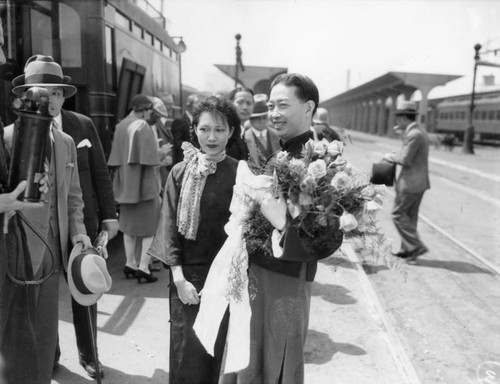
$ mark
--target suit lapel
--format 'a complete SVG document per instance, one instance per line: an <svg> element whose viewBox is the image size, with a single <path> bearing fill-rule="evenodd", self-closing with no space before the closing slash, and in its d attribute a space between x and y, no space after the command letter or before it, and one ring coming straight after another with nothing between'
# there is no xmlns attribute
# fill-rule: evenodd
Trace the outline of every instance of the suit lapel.
<svg viewBox="0 0 500 384"><path fill-rule="evenodd" d="M57 189L58 193L63 185L64 180L67 157L66 150L66 144L63 137L62 133L56 130L53 132L54 138L54 149L55 159L53 159L55 163Z"/></svg>

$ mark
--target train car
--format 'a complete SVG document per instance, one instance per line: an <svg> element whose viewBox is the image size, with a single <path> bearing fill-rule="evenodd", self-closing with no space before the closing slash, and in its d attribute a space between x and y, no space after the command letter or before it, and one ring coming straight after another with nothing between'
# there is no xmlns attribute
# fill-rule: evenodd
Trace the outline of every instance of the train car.
<svg viewBox="0 0 500 384"><path fill-rule="evenodd" d="M470 95L469 97L449 98L437 104L436 110L435 127L435 132L454 135L462 140L465 130L469 126L470 110ZM473 119L473 124L475 131L475 140L479 141L496 140L500 140L500 95L497 94L479 96L474 102L475 105Z"/></svg>
<svg viewBox="0 0 500 384"><path fill-rule="evenodd" d="M126 115L130 100L137 93L156 95L162 92L173 93L175 102L179 104L181 91L180 82L180 56L182 49L165 30L166 19L158 12L155 18L130 0L3 0L0 4L0 15L3 22L5 41L3 49L8 63L0 67L0 115L3 122L9 124L16 118L10 107L13 100L11 80L23 72L24 62L35 53L49 55L62 65L64 74L72 77L71 83L78 88L77 94L65 102L65 108L82 113L92 118L101 138L105 152L109 153L114 125Z"/></svg>

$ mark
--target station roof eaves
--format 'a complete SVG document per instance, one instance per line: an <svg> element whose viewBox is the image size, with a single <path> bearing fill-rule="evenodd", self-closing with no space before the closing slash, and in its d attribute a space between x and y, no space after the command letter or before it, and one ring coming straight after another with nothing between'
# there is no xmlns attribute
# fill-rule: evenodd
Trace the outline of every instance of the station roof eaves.
<svg viewBox="0 0 500 384"><path fill-rule="evenodd" d="M256 82L260 80L267 79L271 80L278 75L287 72L289 68L283 67L252 66L246 66L244 71L239 70L238 75L238 81L247 87L252 88L254 87ZM218 69L230 77L234 80L235 74L235 65L214 64Z"/></svg>
<svg viewBox="0 0 500 384"><path fill-rule="evenodd" d="M423 83L432 84L436 86L445 84L462 76L458 75L421 73L409 72L398 72L392 71L340 94L320 103L322 105L328 104L334 102L339 102L346 101L365 96L367 97L374 94L389 94L396 91L400 93L408 91L412 92L418 89L418 85Z"/></svg>

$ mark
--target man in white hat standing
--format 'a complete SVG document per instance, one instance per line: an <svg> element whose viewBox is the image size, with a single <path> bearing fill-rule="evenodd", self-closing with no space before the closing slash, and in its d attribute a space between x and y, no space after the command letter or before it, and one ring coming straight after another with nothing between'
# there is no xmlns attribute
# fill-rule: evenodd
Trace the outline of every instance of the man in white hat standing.
<svg viewBox="0 0 500 384"><path fill-rule="evenodd" d="M74 245L81 242L84 250L92 246L91 241L87 235L84 223L82 194L77 167L77 155L74 141L70 136L57 129L50 128L50 148L48 156L48 168L49 190L46 196L47 201L42 208L28 209L23 212L28 221L37 231L38 235L25 225L28 252L34 280L41 282L34 290L34 310L32 315L35 319L34 333L38 355L36 361L23 361L24 357L14 367L7 367L7 382L40 383L50 383L57 341L58 321L59 272L62 266L67 271L69 240ZM72 96L76 91L75 87L67 84L70 79L62 74L61 67L49 56L35 55L27 61L24 74L13 79L13 92L19 96L28 89L34 86L43 87L55 87L67 97ZM7 147L12 147L14 125L5 128L4 137ZM34 346L30 345L19 346L17 340L11 340L22 351L28 352ZM25 365L37 365L35 369L27 370ZM45 239L48 245L41 239L39 234Z"/></svg>
<svg viewBox="0 0 500 384"><path fill-rule="evenodd" d="M88 236L94 242L100 230L107 230L109 240L117 235L118 229L118 223L114 195L103 149L96 129L91 119L81 114L63 109L64 101L72 95L59 86L46 86L50 96L49 112L53 117L52 125L54 129L61 130L72 138L76 146L78 165L78 171L84 204L84 222ZM96 339L97 319L97 303L89 307L81 305L72 298L73 320L79 356L79 361L90 377L96 377L97 364L94 360L92 344L92 338ZM56 369L59 364L60 350L58 344L54 365ZM89 324L88 312L90 308L92 324ZM104 370L100 365L101 376ZM93 335L91 329L95 330Z"/></svg>
<svg viewBox="0 0 500 384"><path fill-rule="evenodd" d="M393 255L412 261L429 250L421 241L417 231L417 227L419 207L425 191L430 188L429 174L428 170L429 142L427 131L416 124L417 108L417 103L409 101L404 101L398 107L395 113L397 128L403 131L403 143L399 154L391 153L384 155L384 160L401 165L401 171L396 181L395 189L396 193L394 208L392 214L393 221L401 237L401 249Z"/></svg>

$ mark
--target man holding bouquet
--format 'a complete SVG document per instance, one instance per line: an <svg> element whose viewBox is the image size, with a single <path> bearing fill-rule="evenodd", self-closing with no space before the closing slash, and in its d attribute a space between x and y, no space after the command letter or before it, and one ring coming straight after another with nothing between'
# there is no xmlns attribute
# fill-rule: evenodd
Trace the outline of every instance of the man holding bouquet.
<svg viewBox="0 0 500 384"><path fill-rule="evenodd" d="M279 181L276 190L276 196L270 196L261 203L259 208L248 221L244 236L246 241L250 265L249 269L250 291L256 296L251 300L250 347L250 361L248 367L238 373L238 381L244 383L302 383L304 379L304 364L303 349L307 332L310 308L311 286L317 267L317 260L329 256L341 246L343 235L337 220L318 236L311 236L296 222L297 216L291 207L287 189ZM311 129L311 122L319 101L318 89L311 79L299 74L283 74L275 78L271 85L270 99L268 103L269 117L273 127L280 138L280 143L289 160L301 160L304 146L313 136ZM267 173L272 175L275 171L272 158L267 167Z"/></svg>

